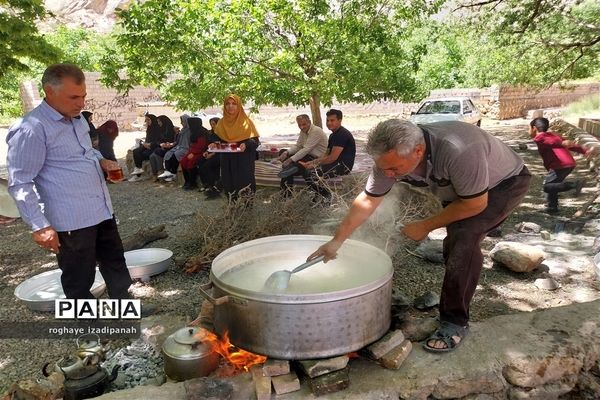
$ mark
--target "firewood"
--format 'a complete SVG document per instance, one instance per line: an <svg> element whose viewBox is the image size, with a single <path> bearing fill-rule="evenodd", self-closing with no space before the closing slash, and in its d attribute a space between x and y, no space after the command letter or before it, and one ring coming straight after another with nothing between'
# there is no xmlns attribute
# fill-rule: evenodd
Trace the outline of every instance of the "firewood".
<svg viewBox="0 0 600 400"><path fill-rule="evenodd" d="M165 226L166 225L162 224L154 227L140 229L137 233L122 239L124 251L128 251L143 248L146 244L152 242L156 240L161 239L168 237L168 234L165 230Z"/></svg>

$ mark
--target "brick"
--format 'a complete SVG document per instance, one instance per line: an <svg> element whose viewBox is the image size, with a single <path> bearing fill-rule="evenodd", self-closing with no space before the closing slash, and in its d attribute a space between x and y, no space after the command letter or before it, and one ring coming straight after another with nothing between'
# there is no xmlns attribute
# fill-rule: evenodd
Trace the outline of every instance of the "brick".
<svg viewBox="0 0 600 400"><path fill-rule="evenodd" d="M389 352L379 359L380 363L386 368L395 370L399 369L402 364L411 352L412 348L412 344L409 340L404 340L400 345L393 349Z"/></svg>
<svg viewBox="0 0 600 400"><path fill-rule="evenodd" d="M315 378L309 378L309 383L312 393L316 396L332 393L343 390L349 387L349 376L348 367L344 368L344 369L327 374L319 376Z"/></svg>
<svg viewBox="0 0 600 400"><path fill-rule="evenodd" d="M326 374L343 369L347 366L349 358L345 355L341 356L335 357L334 358L313 360L307 360L299 361L300 366L304 373L311 378Z"/></svg>
<svg viewBox="0 0 600 400"><path fill-rule="evenodd" d="M383 338L371 345L367 347L367 352L373 359L377 360L403 342L405 339L404 335L401 330L389 331Z"/></svg>
<svg viewBox="0 0 600 400"><path fill-rule="evenodd" d="M277 376L281 375L290 374L290 365L289 361L285 360L271 359L269 358L263 365L263 375L269 377Z"/></svg>
<svg viewBox="0 0 600 400"><path fill-rule="evenodd" d="M272 381L273 387L275 391L278 395L289 393L300 390L301 386L298 378L296 374L292 372L293 373L271 377Z"/></svg>
<svg viewBox="0 0 600 400"><path fill-rule="evenodd" d="M256 396L257 400L271 400L271 378L263 376L262 368L259 364L250 368L255 388Z"/></svg>

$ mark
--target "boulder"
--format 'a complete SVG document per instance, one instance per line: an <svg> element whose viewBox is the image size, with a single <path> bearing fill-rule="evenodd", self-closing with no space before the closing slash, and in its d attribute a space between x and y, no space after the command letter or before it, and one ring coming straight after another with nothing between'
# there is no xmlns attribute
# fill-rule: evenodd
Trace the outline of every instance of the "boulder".
<svg viewBox="0 0 600 400"><path fill-rule="evenodd" d="M496 262L503 265L513 271L518 272L530 272L539 266L546 258L546 253L541 249L537 247L525 244L513 242L500 242L490 251L490 257Z"/></svg>

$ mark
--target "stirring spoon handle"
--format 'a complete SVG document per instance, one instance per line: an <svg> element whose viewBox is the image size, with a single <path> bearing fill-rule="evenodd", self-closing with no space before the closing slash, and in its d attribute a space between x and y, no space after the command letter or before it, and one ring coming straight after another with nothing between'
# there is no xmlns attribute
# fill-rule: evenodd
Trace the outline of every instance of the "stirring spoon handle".
<svg viewBox="0 0 600 400"><path fill-rule="evenodd" d="M325 256L323 255L317 257L316 258L306 262L295 268L291 271L291 273L295 273L300 271L313 265L323 260Z"/></svg>

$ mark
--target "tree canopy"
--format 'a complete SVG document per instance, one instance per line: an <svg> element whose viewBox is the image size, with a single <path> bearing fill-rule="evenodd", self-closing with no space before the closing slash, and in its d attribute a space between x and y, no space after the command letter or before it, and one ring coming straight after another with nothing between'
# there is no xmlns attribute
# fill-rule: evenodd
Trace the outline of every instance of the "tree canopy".
<svg viewBox="0 0 600 400"><path fill-rule="evenodd" d="M46 14L43 4L41 0L0 0L0 79L9 72L24 71L29 69L26 59L35 60L47 64L57 61L60 57L61 51L47 42L43 35L39 33L36 23L43 19Z"/></svg>
<svg viewBox="0 0 600 400"><path fill-rule="evenodd" d="M105 82L125 89L136 83L157 85L163 88L167 98L175 101L180 108L191 109L220 103L227 93L234 92L256 104L291 104L301 106L310 104L315 118L320 118L319 105L330 105L335 100L365 102L385 98L412 100L422 95L414 81L415 64L410 60L402 43L408 36L412 26L438 8L436 3L426 6L420 1L348 0L340 3L321 0L273 0L269 1L237 0L225 2L211 0L193 1L176 0L172 1L150 0L120 12L122 32L117 35L117 49L104 61Z"/></svg>

